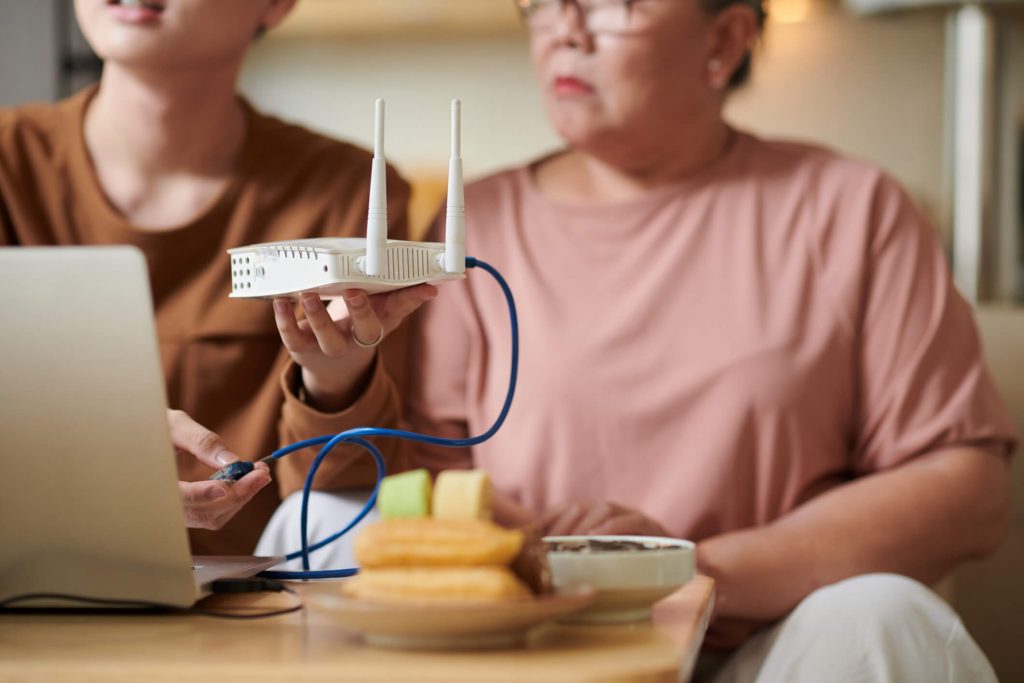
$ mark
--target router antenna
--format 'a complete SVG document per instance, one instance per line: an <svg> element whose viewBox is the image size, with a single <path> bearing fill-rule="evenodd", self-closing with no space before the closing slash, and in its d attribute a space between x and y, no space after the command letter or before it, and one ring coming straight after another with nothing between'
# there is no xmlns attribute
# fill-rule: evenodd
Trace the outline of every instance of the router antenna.
<svg viewBox="0 0 1024 683"><path fill-rule="evenodd" d="M384 140L384 100L377 97L375 105L375 123L374 156L372 161L367 229L366 254L364 265L364 273L369 276L384 276L387 239L387 213L386 162L383 154Z"/></svg>
<svg viewBox="0 0 1024 683"><path fill-rule="evenodd" d="M451 102L451 157L449 167L444 262L444 270L448 273L463 273L465 269L465 213L461 151L461 103L456 99Z"/></svg>

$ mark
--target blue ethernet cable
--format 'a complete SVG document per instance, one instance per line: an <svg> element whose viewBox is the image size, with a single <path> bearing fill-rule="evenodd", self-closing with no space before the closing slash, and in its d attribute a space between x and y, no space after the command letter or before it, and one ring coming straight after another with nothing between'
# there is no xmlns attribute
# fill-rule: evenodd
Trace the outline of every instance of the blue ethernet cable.
<svg viewBox="0 0 1024 683"><path fill-rule="evenodd" d="M341 538L359 523L373 509L382 480L386 474L386 465L382 455L374 444L365 439L369 437L395 438L451 448L471 447L489 439L500 429L508 414L514 395L518 371L519 343L518 318L514 298L506 281L492 265L473 257L466 257L466 268L479 268L489 273L499 284L507 302L511 326L512 343L509 386L502 409L493 424L483 433L477 436L459 439L451 439L415 433L403 430L364 427L302 441L274 451L267 459L277 460L295 451L315 446L322 446L308 471L303 488L300 521L302 548L285 556L287 560L302 558L303 571L264 571L259 576L276 579L314 579L347 577L357 574L358 568L310 571L309 554ZM377 478L372 494L358 514L340 531L312 544L308 541L308 504L314 478L321 464L334 447L343 443L349 443L366 449L374 459L377 469Z"/></svg>

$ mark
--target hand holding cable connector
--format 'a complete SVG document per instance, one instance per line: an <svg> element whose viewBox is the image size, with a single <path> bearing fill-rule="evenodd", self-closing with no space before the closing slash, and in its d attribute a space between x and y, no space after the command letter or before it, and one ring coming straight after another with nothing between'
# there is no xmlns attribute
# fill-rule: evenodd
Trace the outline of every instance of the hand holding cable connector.
<svg viewBox="0 0 1024 683"><path fill-rule="evenodd" d="M253 464L253 470L236 481L208 480L193 482L178 481L187 527L217 530L222 527L271 480L269 468L264 462ZM181 410L169 410L167 414L172 442L178 453L189 454L215 470L240 462L239 458L226 447L218 435L202 426Z"/></svg>

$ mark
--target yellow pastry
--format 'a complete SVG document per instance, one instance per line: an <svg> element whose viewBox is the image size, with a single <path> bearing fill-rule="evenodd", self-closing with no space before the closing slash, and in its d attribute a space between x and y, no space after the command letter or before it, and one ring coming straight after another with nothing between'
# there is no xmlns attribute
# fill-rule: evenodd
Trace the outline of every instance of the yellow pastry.
<svg viewBox="0 0 1024 683"><path fill-rule="evenodd" d="M492 489L489 477L483 470L450 470L439 473L434 486L432 503L433 515L436 519L491 519L491 507Z"/></svg>
<svg viewBox="0 0 1024 683"><path fill-rule="evenodd" d="M426 518L403 518L382 520L367 526L356 539L354 550L359 564L365 568L392 567L423 567L506 566L518 555L523 543L523 535L520 531L503 529L493 523L481 520L442 520Z"/></svg>
<svg viewBox="0 0 1024 683"><path fill-rule="evenodd" d="M496 602L531 598L531 591L506 567L417 567L413 568L383 568L362 570L357 576L345 582L342 587L343 593L349 597L377 601L398 601L421 600L481 602Z"/></svg>

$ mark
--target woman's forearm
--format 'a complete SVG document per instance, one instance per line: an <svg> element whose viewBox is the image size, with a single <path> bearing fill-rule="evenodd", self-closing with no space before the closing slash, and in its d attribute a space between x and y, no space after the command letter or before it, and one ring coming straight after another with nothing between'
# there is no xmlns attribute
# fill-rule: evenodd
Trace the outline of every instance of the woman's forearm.
<svg viewBox="0 0 1024 683"><path fill-rule="evenodd" d="M930 453L902 466L843 484L813 499L768 526L724 534L699 543L698 558L701 571L717 579L717 615L770 621L781 617L817 588L857 574L894 571L928 583L938 580L962 560L987 554L996 548L1004 536L1009 512L1009 466L1000 448L959 447Z"/></svg>

